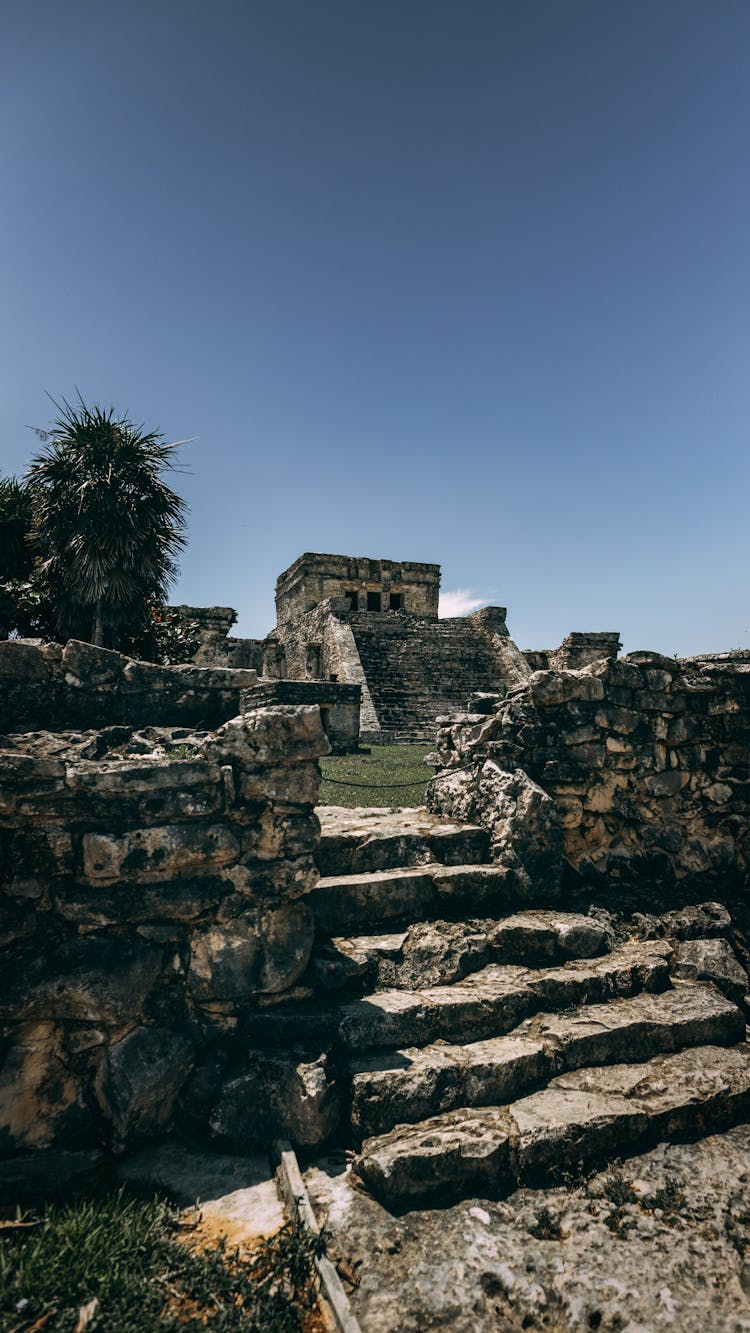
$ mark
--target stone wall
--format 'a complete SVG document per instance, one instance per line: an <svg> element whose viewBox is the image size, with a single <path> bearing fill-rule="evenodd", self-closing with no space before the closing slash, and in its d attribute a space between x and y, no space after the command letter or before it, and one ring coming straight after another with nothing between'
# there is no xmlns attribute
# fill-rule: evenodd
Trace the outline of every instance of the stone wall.
<svg viewBox="0 0 750 1333"><path fill-rule="evenodd" d="M276 704L297 704L314 705L320 708L322 724L333 753L351 753L356 751L359 745L361 689L360 684L345 684L324 679L312 680L265 679L242 697L242 707L252 708Z"/></svg>
<svg viewBox="0 0 750 1333"><path fill-rule="evenodd" d="M619 632L572 632L566 636L557 649L525 650L523 654L532 670L565 669L579 669L603 658L617 658L621 648Z"/></svg>
<svg viewBox="0 0 750 1333"><path fill-rule="evenodd" d="M263 647L261 640L228 636L230 627L237 621L237 612L231 607L197 607L185 605L168 607L169 612L176 616L180 629L199 644L191 659L194 665L261 670Z"/></svg>
<svg viewBox="0 0 750 1333"><path fill-rule="evenodd" d="M165 725L212 728L240 713L240 693L256 685L256 671L193 666L163 667L131 659L117 652L73 640L64 645L23 640L0 641L0 733L106 727L116 725L144 726Z"/></svg>
<svg viewBox="0 0 750 1333"><path fill-rule="evenodd" d="M161 1133L173 1125L205 1126L228 1081L244 1073L251 1057L242 1033L249 1016L287 996L306 967L313 940L313 921L303 896L316 882L318 757L330 751L316 707L277 707L253 710L208 733L166 727L4 736L0 753L0 931L4 963L0 980L0 1173L19 1151L49 1148L85 1155Z"/></svg>
<svg viewBox="0 0 750 1333"><path fill-rule="evenodd" d="M637 653L618 660L602 660L580 670L540 670L494 705L492 713L466 715L441 728L437 752L444 769L432 782L427 800L433 810L483 822L492 829L496 858L515 856L553 867L558 846L568 865L585 877L631 878L640 877L750 881L750 663L730 658L675 660L651 653Z"/></svg>

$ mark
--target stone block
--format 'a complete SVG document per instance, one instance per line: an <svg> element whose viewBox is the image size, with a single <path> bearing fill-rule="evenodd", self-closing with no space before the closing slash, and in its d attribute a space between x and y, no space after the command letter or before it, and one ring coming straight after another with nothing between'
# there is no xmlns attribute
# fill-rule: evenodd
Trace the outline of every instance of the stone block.
<svg viewBox="0 0 750 1333"><path fill-rule="evenodd" d="M21 954L15 962L8 960L0 976L0 1016L15 1019L42 1019L114 1024L130 1023L141 1014L162 970L162 950L145 942L106 936L93 936L61 941L47 953Z"/></svg>
<svg viewBox="0 0 750 1333"><path fill-rule="evenodd" d="M218 1139L239 1146L267 1144L281 1135L299 1147L316 1147L328 1139L337 1127L341 1111L340 1098L329 1058L325 1055L306 1055L302 1052L274 1055L251 1051L246 1072L226 1084L210 1118L210 1129Z"/></svg>
<svg viewBox="0 0 750 1333"><path fill-rule="evenodd" d="M83 641L69 640L63 649L61 657L61 664L66 675L88 685L98 685L120 681L128 659L118 652L93 645Z"/></svg>
<svg viewBox="0 0 750 1333"><path fill-rule="evenodd" d="M330 753L330 746L322 725L319 708L310 706L294 706L281 705L254 710L230 720L217 731L215 741L207 745L207 755L221 764L235 758L241 768L253 769L272 766L280 762L288 764L313 760Z"/></svg>
<svg viewBox="0 0 750 1333"><path fill-rule="evenodd" d="M321 777L317 762L311 761L294 764L279 763L271 767L243 772L239 788L239 802L276 801L289 805L296 804L314 806L317 801Z"/></svg>
<svg viewBox="0 0 750 1333"><path fill-rule="evenodd" d="M163 756L152 760L134 759L84 761L68 766L65 772L66 785L75 790L117 795L149 793L209 784L220 784L220 772L217 765L200 760L173 760Z"/></svg>
<svg viewBox="0 0 750 1333"><path fill-rule="evenodd" d="M689 774L673 769L655 773L647 777L644 784L646 791L657 797L677 795L689 782Z"/></svg>
<svg viewBox="0 0 750 1333"><path fill-rule="evenodd" d="M106 880L139 878L150 879L155 876L197 871L227 864L238 858L240 850L239 842L226 824L215 824L207 826L173 824L137 830L119 836L106 833L87 833L82 839L84 872L88 879L97 882Z"/></svg>
<svg viewBox="0 0 750 1333"><path fill-rule="evenodd" d="M101 1104L111 1121L117 1140L132 1142L162 1133L169 1128L176 1098L192 1067L193 1055L192 1043L184 1034L172 1028L140 1027L111 1047L108 1053L99 1087Z"/></svg>
<svg viewBox="0 0 750 1333"><path fill-rule="evenodd" d="M91 1141L92 1116L86 1105L80 1083L66 1066L61 1029L50 1022L19 1024L5 1053L0 1070L0 1137L5 1147L40 1149L56 1144L62 1146Z"/></svg>
<svg viewBox="0 0 750 1333"><path fill-rule="evenodd" d="M723 938L685 939L676 943L673 970L675 976L686 979L711 982L730 999L741 1005L750 988L750 982L744 969L740 964L729 942Z"/></svg>
<svg viewBox="0 0 750 1333"><path fill-rule="evenodd" d="M6 677L18 682L44 682L50 679L50 669L39 647L16 640L0 640L0 678Z"/></svg>

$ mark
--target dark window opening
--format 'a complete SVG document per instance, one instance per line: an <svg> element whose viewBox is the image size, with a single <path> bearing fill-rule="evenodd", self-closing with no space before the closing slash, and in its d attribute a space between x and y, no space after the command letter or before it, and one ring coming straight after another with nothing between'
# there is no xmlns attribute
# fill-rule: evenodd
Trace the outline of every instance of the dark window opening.
<svg viewBox="0 0 750 1333"><path fill-rule="evenodd" d="M391 610L398 611L403 610L403 594L399 593L391 593L389 599L389 606Z"/></svg>
<svg viewBox="0 0 750 1333"><path fill-rule="evenodd" d="M367 611L381 611L381 594L378 592L367 592Z"/></svg>
<svg viewBox="0 0 750 1333"><path fill-rule="evenodd" d="M329 734L329 709L326 707L320 707L321 722L326 736Z"/></svg>
<svg viewBox="0 0 750 1333"><path fill-rule="evenodd" d="M358 609L358 592L355 590L347 590L344 594L348 605L348 609L355 611Z"/></svg>
<svg viewBox="0 0 750 1333"><path fill-rule="evenodd" d="M317 678L321 675L321 645L317 644L307 645L306 654L306 670L308 677Z"/></svg>

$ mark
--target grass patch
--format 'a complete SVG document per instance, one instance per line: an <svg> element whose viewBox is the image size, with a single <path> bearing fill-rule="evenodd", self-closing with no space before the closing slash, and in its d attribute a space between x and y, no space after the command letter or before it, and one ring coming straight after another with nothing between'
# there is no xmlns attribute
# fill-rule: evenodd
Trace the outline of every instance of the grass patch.
<svg viewBox="0 0 750 1333"><path fill-rule="evenodd" d="M325 757L320 762L323 779L320 789L319 804L324 805L393 807L391 806L418 806L424 804L427 783L433 774L433 770L422 762L433 747L423 744L405 744L389 746L373 746L370 753Z"/></svg>
<svg viewBox="0 0 750 1333"><path fill-rule="evenodd" d="M4 1333L30 1333L42 1328L48 1333L73 1333L81 1325L90 1333L105 1329L110 1333L195 1333L208 1327L221 1333L300 1333L317 1299L317 1276L313 1259L325 1247L325 1237L316 1237L298 1225L288 1225L248 1257L221 1244L201 1252L176 1238L177 1213L167 1202L135 1198L120 1192L43 1207L36 1225L22 1230L0 1229L0 1330ZM86 1306L88 1317L80 1324Z"/></svg>

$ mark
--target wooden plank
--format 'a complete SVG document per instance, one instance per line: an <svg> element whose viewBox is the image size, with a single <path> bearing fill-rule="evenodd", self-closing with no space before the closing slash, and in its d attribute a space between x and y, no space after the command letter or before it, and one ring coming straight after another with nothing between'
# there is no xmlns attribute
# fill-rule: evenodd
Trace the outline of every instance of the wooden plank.
<svg viewBox="0 0 750 1333"><path fill-rule="evenodd" d="M278 1140L273 1148L279 1163L278 1172L281 1190L290 1214L299 1218L312 1233L318 1235L320 1230L300 1171L295 1152L287 1140ZM320 1277L322 1294L332 1314L335 1329L340 1333L362 1333L361 1327L352 1313L348 1297L332 1262L325 1255L315 1260Z"/></svg>

